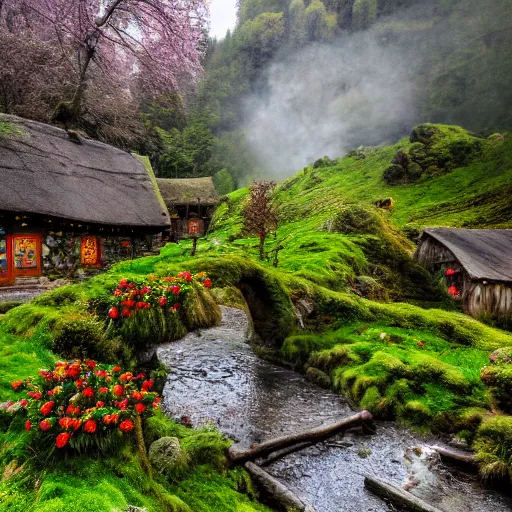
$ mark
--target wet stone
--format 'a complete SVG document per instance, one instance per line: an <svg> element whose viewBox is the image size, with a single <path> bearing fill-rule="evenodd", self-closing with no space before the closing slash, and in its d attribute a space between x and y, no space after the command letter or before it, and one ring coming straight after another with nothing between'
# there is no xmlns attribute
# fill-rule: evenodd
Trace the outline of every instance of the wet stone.
<svg viewBox="0 0 512 512"><path fill-rule="evenodd" d="M164 390L164 409L173 417L189 416L194 425L214 421L220 430L246 447L277 436L310 429L352 414L351 408L343 398L316 386L298 374L259 359L246 342L247 320L243 311L231 308L223 308L223 320L220 326L201 331L201 337L192 332L180 340L157 348L157 355L172 371ZM444 443L437 439L426 438L390 422L377 422L375 435L363 434L360 428L290 454L265 466L265 470L302 496L319 512L387 512L395 509L364 489L363 481L366 474L386 479L398 485L412 485L410 492L441 509L450 512L512 512L512 500L493 491L482 489L473 476L456 473L434 460L427 446ZM363 459L358 454L359 449L370 453ZM421 451L415 452L411 447L422 447Z"/></svg>

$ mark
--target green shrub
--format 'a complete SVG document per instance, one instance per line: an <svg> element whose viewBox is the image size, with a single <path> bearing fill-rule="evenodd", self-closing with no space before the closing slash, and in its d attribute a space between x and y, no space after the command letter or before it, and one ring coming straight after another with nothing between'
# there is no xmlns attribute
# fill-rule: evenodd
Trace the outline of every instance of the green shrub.
<svg viewBox="0 0 512 512"><path fill-rule="evenodd" d="M477 459L479 463L481 476L487 479L495 479L499 480L512 478L512 417L508 416L496 415L485 420L478 429L473 446L476 452Z"/></svg>

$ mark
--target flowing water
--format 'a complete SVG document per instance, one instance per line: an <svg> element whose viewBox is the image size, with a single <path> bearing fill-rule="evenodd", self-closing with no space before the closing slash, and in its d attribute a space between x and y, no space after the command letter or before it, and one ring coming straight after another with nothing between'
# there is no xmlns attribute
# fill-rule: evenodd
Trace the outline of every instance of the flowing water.
<svg viewBox="0 0 512 512"><path fill-rule="evenodd" d="M159 347L157 352L159 359L171 369L164 391L164 409L174 417L188 416L195 426L210 421L235 441L245 446L288 433L309 429L354 413L343 397L317 387L296 373L259 359L246 342L247 320L244 311L223 307L223 321L219 327L193 332L182 339ZM376 434L366 436L356 429L289 455L266 466L266 470L293 490L319 512L370 512L393 511L393 507L365 490L363 485L364 475L374 475L404 486L417 496L446 512L499 512L512 511L512 499L481 487L475 477L444 466L429 447L442 442L432 438L424 438L391 422L376 422Z"/></svg>

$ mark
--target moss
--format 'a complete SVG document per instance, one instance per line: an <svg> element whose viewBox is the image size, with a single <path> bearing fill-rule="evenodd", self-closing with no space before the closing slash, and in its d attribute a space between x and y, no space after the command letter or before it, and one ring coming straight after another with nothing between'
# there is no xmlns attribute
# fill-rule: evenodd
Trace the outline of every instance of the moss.
<svg viewBox="0 0 512 512"><path fill-rule="evenodd" d="M510 466L510 462L512 455L512 417L499 415L496 415L485 420L478 429L473 446L476 452L477 459L479 463L481 476L487 479L494 479L499 480L504 479L509 480L512 476L512 470Z"/></svg>
<svg viewBox="0 0 512 512"><path fill-rule="evenodd" d="M317 368L310 366L306 372L306 378L314 383L319 386L324 388L329 389L331 385L331 380L328 374Z"/></svg>

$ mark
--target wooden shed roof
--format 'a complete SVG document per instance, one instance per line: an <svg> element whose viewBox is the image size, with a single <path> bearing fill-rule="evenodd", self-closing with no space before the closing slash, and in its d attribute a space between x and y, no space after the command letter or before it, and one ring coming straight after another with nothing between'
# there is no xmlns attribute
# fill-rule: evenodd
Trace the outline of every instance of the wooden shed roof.
<svg viewBox="0 0 512 512"><path fill-rule="evenodd" d="M56 127L19 118L0 114L0 124L8 128L0 136L0 210L34 213L91 223L115 226L166 228L169 223L168 214L160 198L152 170L132 154L100 142L83 138L79 143L72 141L66 131Z"/></svg>
<svg viewBox="0 0 512 512"><path fill-rule="evenodd" d="M203 178L173 179L157 178L157 183L163 198L169 209L174 206L198 204L211 206L219 203L220 196L217 192L213 183L212 177L201 177Z"/></svg>
<svg viewBox="0 0 512 512"><path fill-rule="evenodd" d="M426 235L430 236L442 244L451 251L472 279L498 281L512 281L512 229L474 229L452 228L426 228L422 236Z"/></svg>

